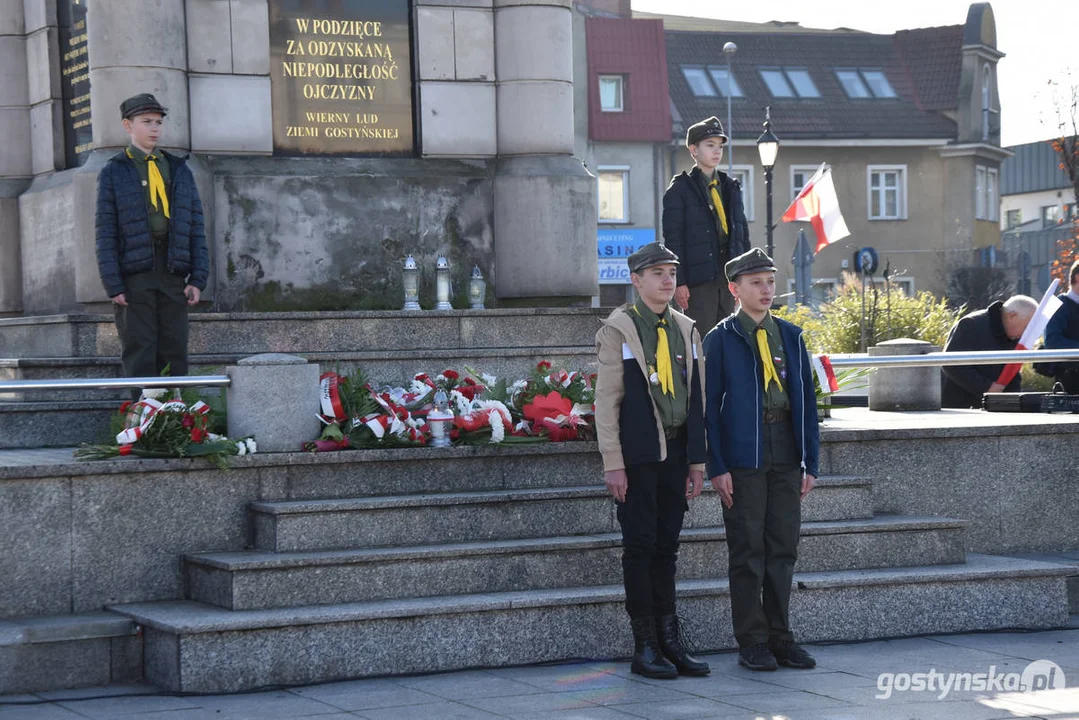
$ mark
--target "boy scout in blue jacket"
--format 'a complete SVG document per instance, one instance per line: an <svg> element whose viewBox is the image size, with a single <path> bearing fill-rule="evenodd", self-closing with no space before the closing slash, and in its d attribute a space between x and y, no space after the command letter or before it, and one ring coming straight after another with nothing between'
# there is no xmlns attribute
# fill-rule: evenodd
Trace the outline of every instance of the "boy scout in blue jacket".
<svg viewBox="0 0 1079 720"><path fill-rule="evenodd" d="M126 99L120 106L123 125L131 140L127 148L109 159L98 178L96 221L96 252L101 280L114 305L115 320L121 340L123 373L128 377L157 377L167 365L172 376L187 375L188 307L197 304L208 280L209 258L205 239L202 208L193 176L183 159L157 149L166 111L152 94L145 93Z"/></svg>
<svg viewBox="0 0 1079 720"><path fill-rule="evenodd" d="M673 679L680 675L708 675L710 666L690 655L680 639L675 603L675 580L678 539L689 500L698 496L704 484L705 439L700 338L691 319L669 308L677 282L678 257L661 243L651 243L628 258L632 282L640 298L634 303L614 310L596 335L599 364L595 403L598 441L603 460L605 485L617 502L617 515L623 535L623 570L626 600L635 646L631 672L655 678Z"/></svg>
<svg viewBox="0 0 1079 720"><path fill-rule="evenodd" d="M724 268L732 295L741 303L741 310L723 320L705 337L706 377L706 423L708 435L708 473L713 487L721 495L728 547L731 608L734 633L739 646L739 663L753 670L776 670L777 663L796 668L814 668L815 660L795 641L789 625L789 599L800 531L800 502L813 488L818 473L819 433L812 370L800 327L770 315L769 309L775 294L775 268L770 257L755 248L729 261Z"/></svg>

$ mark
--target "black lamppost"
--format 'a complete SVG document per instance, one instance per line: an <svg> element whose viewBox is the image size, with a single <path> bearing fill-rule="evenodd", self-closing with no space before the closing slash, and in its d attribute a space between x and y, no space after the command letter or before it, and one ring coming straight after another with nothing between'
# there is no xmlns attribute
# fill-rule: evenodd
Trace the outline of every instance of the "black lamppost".
<svg viewBox="0 0 1079 720"><path fill-rule="evenodd" d="M772 220L773 212L773 191L772 186L773 172L779 147L779 140L771 130L770 115L770 105L766 109L766 115L763 125L763 132L757 140L757 145L761 162L765 172L766 200L766 250L769 257L774 259L773 224Z"/></svg>

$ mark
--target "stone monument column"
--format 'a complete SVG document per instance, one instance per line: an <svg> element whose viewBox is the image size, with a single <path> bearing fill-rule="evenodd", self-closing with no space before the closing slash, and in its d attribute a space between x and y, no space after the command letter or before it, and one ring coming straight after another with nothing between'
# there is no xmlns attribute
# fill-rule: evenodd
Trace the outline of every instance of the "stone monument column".
<svg viewBox="0 0 1079 720"><path fill-rule="evenodd" d="M528 304L558 304L587 298L597 293L596 212L596 180L574 156L572 0L494 0L494 26L497 78L497 165L494 183L495 293L498 298Z"/></svg>
<svg viewBox="0 0 1079 720"><path fill-rule="evenodd" d="M0 0L0 68L0 135L5 148L0 153L0 259L0 316L17 313L22 310L22 268L20 248L20 221L18 197L30 183L32 172L30 134L30 95L28 74L26 25L23 0Z"/></svg>
<svg viewBox="0 0 1079 720"><path fill-rule="evenodd" d="M74 197L76 206L74 237L78 262L76 266L76 299L81 303L107 301L97 270L94 246L94 215L97 173L109 157L129 142L121 124L119 106L124 99L141 92L150 92L169 110L161 142L163 148L185 154L190 148L190 131L185 0L94 0L88 3L87 18L88 46L94 152L75 181Z"/></svg>

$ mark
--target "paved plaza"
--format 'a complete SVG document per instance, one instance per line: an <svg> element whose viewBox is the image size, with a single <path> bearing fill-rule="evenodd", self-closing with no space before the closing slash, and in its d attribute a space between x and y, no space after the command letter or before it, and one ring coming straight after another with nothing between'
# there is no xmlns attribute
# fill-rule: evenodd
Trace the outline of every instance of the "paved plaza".
<svg viewBox="0 0 1079 720"><path fill-rule="evenodd" d="M120 686L0 697L0 720L63 720L125 718L150 718L154 720L246 720L299 718L393 720L626 720L630 718L716 720L723 718L813 720L994 720L1008 718L1079 719L1079 616L1072 616L1069 629L1042 632L972 634L811 646L820 666L811 672L784 669L771 673L754 673L738 667L733 652L707 656L714 672L705 679L649 680L630 674L627 662L587 662L353 681L235 695L185 696L162 694L148 686ZM1048 661L1058 666L1066 679L1062 687L1031 692L1013 689L1017 679L1034 661ZM952 688L943 694L940 686L967 682L965 674L994 677L1002 689L979 691ZM1051 674L1048 682L1059 686L1059 676ZM913 690L920 682L935 689Z"/></svg>

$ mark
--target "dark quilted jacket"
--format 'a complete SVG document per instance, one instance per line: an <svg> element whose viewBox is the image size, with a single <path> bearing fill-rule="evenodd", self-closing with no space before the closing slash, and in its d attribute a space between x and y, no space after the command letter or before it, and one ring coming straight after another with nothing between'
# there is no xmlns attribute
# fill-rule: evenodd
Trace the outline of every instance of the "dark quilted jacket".
<svg viewBox="0 0 1079 720"><path fill-rule="evenodd" d="M695 286L711 282L717 279L724 280L722 262L750 250L748 227L743 205L742 191L739 182L720 171L720 193L728 219L729 237L729 251L724 259L718 252L718 238L713 211L698 178L700 170L695 168L689 173L684 172L673 178L663 197L662 230L665 244L680 257L677 285Z"/></svg>
<svg viewBox="0 0 1079 720"><path fill-rule="evenodd" d="M126 291L124 276L153 270L153 246L145 197L138 172L132 160L122 151L109 159L99 175L96 216L96 252L100 276L110 298ZM162 152L168 163L171 181L169 189L170 225L167 265L170 272L189 276L187 282L202 291L206 286L209 268L209 259L205 236L202 207L193 176L184 159Z"/></svg>

